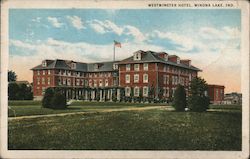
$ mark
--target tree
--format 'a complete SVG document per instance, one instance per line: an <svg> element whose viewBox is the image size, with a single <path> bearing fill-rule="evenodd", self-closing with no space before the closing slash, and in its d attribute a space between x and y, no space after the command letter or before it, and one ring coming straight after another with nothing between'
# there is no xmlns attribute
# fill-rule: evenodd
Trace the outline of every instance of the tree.
<svg viewBox="0 0 250 159"><path fill-rule="evenodd" d="M180 85L178 85L174 94L173 104L173 108L174 107L176 111L184 111L186 107L187 104L186 99L186 92L184 86Z"/></svg>
<svg viewBox="0 0 250 159"><path fill-rule="evenodd" d="M10 70L9 72L8 70L8 82L12 82L16 81L17 77L16 73L14 71Z"/></svg>
<svg viewBox="0 0 250 159"><path fill-rule="evenodd" d="M191 111L200 112L206 111L208 109L209 103L209 98L207 97L205 92L207 91L207 84L205 80L199 77L195 77L191 82L190 87L190 94L188 102L188 106Z"/></svg>
<svg viewBox="0 0 250 159"><path fill-rule="evenodd" d="M8 86L8 99L11 100L18 100L18 96L19 88L18 84L14 83L9 83Z"/></svg>
<svg viewBox="0 0 250 159"><path fill-rule="evenodd" d="M51 88L47 88L45 91L45 92L42 102L42 107L47 108L51 108L52 106L52 99L55 93L53 89Z"/></svg>

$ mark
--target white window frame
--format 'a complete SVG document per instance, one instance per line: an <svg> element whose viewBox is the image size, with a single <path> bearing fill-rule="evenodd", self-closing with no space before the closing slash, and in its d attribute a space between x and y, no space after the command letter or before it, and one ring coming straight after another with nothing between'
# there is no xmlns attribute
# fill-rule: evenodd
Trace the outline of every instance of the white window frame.
<svg viewBox="0 0 250 159"><path fill-rule="evenodd" d="M143 96L146 97L148 96L148 88L149 87L145 86L143 88Z"/></svg>
<svg viewBox="0 0 250 159"><path fill-rule="evenodd" d="M66 85L66 80L67 79L63 78L63 85Z"/></svg>
<svg viewBox="0 0 250 159"><path fill-rule="evenodd" d="M101 78L99 81L99 87L103 87L103 80Z"/></svg>
<svg viewBox="0 0 250 159"><path fill-rule="evenodd" d="M42 77L42 84L45 84L45 79L46 78Z"/></svg>
<svg viewBox="0 0 250 159"><path fill-rule="evenodd" d="M38 70L37 73L37 75L40 75L40 70Z"/></svg>
<svg viewBox="0 0 250 159"><path fill-rule="evenodd" d="M43 69L42 74L45 75L45 70L44 71Z"/></svg>
<svg viewBox="0 0 250 159"><path fill-rule="evenodd" d="M125 83L130 83L130 74L126 74L125 77Z"/></svg>
<svg viewBox="0 0 250 159"><path fill-rule="evenodd" d="M51 73L49 69L48 71L48 75L52 74Z"/></svg>
<svg viewBox="0 0 250 159"><path fill-rule="evenodd" d="M166 75L163 75L163 84L164 84L168 83L167 82L166 83L167 79Z"/></svg>
<svg viewBox="0 0 250 159"><path fill-rule="evenodd" d="M89 87L92 87L92 80L90 79L88 83L89 83Z"/></svg>
<svg viewBox="0 0 250 159"><path fill-rule="evenodd" d="M148 63L144 63L143 65L143 69L144 71L148 71Z"/></svg>
<svg viewBox="0 0 250 159"><path fill-rule="evenodd" d="M50 80L50 77L48 77L47 82L49 86L51 82Z"/></svg>
<svg viewBox="0 0 250 159"><path fill-rule="evenodd" d="M70 86L71 84L71 79L69 77L67 80L67 85Z"/></svg>
<svg viewBox="0 0 250 159"><path fill-rule="evenodd" d="M107 87L109 85L108 80L109 79L105 79L105 87Z"/></svg>
<svg viewBox="0 0 250 159"><path fill-rule="evenodd" d="M94 87L97 87L97 80L94 80Z"/></svg>
<svg viewBox="0 0 250 159"><path fill-rule="evenodd" d="M139 74L134 74L134 83L139 83Z"/></svg>
<svg viewBox="0 0 250 159"><path fill-rule="evenodd" d="M137 87L134 87L134 95L135 97L139 97L140 91L139 87L135 86Z"/></svg>
<svg viewBox="0 0 250 159"><path fill-rule="evenodd" d="M125 87L125 96L130 96L131 94L131 88L129 87Z"/></svg>
<svg viewBox="0 0 250 159"><path fill-rule="evenodd" d="M134 64L134 71L139 71L140 69L140 65L138 64Z"/></svg>
<svg viewBox="0 0 250 159"><path fill-rule="evenodd" d="M143 83L148 83L148 78L148 74L143 74ZM147 76L147 79L144 78L146 78Z"/></svg>
<svg viewBox="0 0 250 159"><path fill-rule="evenodd" d="M130 66L130 64L126 64L126 71L130 71L131 64Z"/></svg>

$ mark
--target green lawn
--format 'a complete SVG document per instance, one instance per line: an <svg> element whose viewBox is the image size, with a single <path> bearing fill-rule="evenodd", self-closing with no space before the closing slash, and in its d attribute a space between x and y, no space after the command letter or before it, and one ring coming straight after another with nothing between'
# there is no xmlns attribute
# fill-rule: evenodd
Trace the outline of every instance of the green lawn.
<svg viewBox="0 0 250 159"><path fill-rule="evenodd" d="M81 150L132 150L241 150L241 113L237 111L233 112L208 112L202 113L180 112L171 112L164 110L148 110L144 111L130 111L88 114L82 115L72 115L61 117L56 117L16 120L9 121L8 138L8 145L9 149L26 149Z"/></svg>
<svg viewBox="0 0 250 159"><path fill-rule="evenodd" d="M37 101L10 101L9 104L8 117L21 116L37 115L52 114L64 113L79 112L84 112L100 110L109 109L125 108L132 107L138 107L155 106L165 105L167 104L157 103L150 103L146 104L140 103L127 103L103 102L73 102L67 109L63 110L55 110L44 108L41 107L41 102Z"/></svg>

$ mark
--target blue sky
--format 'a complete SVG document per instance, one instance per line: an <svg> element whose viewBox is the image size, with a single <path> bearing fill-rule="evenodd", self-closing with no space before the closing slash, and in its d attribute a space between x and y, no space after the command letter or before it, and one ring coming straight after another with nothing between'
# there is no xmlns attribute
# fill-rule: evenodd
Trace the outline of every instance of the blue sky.
<svg viewBox="0 0 250 159"><path fill-rule="evenodd" d="M9 12L10 64L10 69L16 69L20 78L26 77L30 72L23 73L18 67L24 67L28 70L39 63L46 58L54 59L59 58L90 62L97 61L107 61L112 60L113 48L113 40L121 42L122 48L116 48L116 55L117 59L122 59L132 55L133 51L142 50L165 51L171 54L176 54L182 58L187 58L192 59L193 64L203 70L202 75L212 82L213 81L211 73L217 68L226 70L229 66L237 71L240 71L240 43L241 21L241 12L237 9L173 9L131 9L115 10L93 9L11 9ZM21 57L24 60L28 58L32 59L32 63L21 66L17 66L15 60L20 60ZM234 79L235 81L230 83L239 83L240 79ZM224 81L216 81L221 84Z"/></svg>

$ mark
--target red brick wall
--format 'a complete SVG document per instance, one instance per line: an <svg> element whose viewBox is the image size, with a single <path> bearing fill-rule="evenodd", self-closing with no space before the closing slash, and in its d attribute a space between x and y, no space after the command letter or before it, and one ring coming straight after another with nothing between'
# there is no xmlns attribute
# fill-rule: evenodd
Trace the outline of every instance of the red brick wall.
<svg viewBox="0 0 250 159"><path fill-rule="evenodd" d="M220 102L224 100L224 86L214 85L208 85L208 96L210 97L210 101L213 102Z"/></svg>

